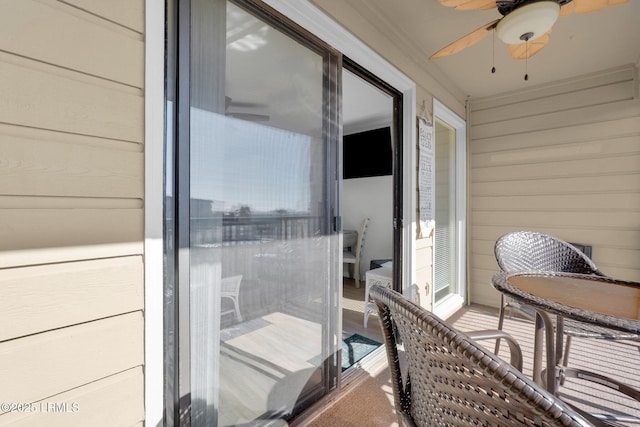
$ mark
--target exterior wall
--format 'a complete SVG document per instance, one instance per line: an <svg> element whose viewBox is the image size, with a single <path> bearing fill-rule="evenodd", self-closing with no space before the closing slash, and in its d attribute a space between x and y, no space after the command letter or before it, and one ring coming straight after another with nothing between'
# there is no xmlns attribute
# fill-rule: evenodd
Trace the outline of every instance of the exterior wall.
<svg viewBox="0 0 640 427"><path fill-rule="evenodd" d="M499 305L499 294L491 286L490 279L498 269L493 252L494 243L501 234L518 229L541 231L568 241L593 245L593 261L607 274L621 279L640 280L640 122L640 100L637 95L636 70L633 65L514 94L471 101L470 122L470 262L471 301L495 306Z"/></svg>
<svg viewBox="0 0 640 427"><path fill-rule="evenodd" d="M143 334L144 48L144 0L22 0L3 3L0 19L0 237L0 402L35 403L31 412L0 413L0 425L89 425L94 426L141 425L143 421Z"/></svg>

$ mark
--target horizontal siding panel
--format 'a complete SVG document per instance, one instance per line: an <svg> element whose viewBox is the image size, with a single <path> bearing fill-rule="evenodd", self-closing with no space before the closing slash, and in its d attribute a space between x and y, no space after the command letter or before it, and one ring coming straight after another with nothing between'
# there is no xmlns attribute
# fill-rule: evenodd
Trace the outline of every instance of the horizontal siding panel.
<svg viewBox="0 0 640 427"><path fill-rule="evenodd" d="M476 303L492 307L499 307L500 303L500 294L491 284L491 278L497 272L488 270L474 270L474 274L470 278L472 284L470 297L473 302ZM495 325L497 328L497 320Z"/></svg>
<svg viewBox="0 0 640 427"><path fill-rule="evenodd" d="M474 225L495 225L510 226L520 228L525 224L529 227L544 227L549 224L553 224L557 227L591 228L614 229L629 229L640 230L640 215L636 212L596 212L590 211L577 213L573 212L537 212L519 211L509 212L495 211L493 212L487 211L481 212L473 212L471 220Z"/></svg>
<svg viewBox="0 0 640 427"><path fill-rule="evenodd" d="M611 193L597 194L587 193L589 194L535 195L509 196L475 197L473 201L474 211L493 211L497 210L504 211L522 210L531 211L556 210L573 210L579 212L595 209L599 211L630 210L636 210L640 216L640 193L631 194L621 193Z"/></svg>
<svg viewBox="0 0 640 427"><path fill-rule="evenodd" d="M66 197L60 196L56 197L40 196L10 196L0 195L0 208L3 209L100 209L143 209L144 203L142 199L124 198L126 199L88 197Z"/></svg>
<svg viewBox="0 0 640 427"><path fill-rule="evenodd" d="M508 105L498 107L488 110L474 112L472 126L494 122L498 123L530 116L560 112L567 110L601 104L633 99L633 80L629 80L608 85L588 88L567 94L558 94L519 103L518 108Z"/></svg>
<svg viewBox="0 0 640 427"><path fill-rule="evenodd" d="M585 125L594 122L604 122L637 116L637 112L640 101L636 100L631 100L617 103L618 108L611 108L610 104L606 104L573 109L560 113L550 113L510 120L506 122L499 122L481 125L472 126L471 130L474 140L506 135L514 135L514 137L531 132L539 130L560 128L579 125Z"/></svg>
<svg viewBox="0 0 640 427"><path fill-rule="evenodd" d="M635 67L632 65L626 65L601 72L594 73L587 75L572 78L568 80L536 87L529 89L521 89L516 92L499 96L473 99L470 103L471 111L473 115L483 110L509 105L524 103L528 101L563 94L567 94L595 87L609 85L620 82L633 81L635 77Z"/></svg>
<svg viewBox="0 0 640 427"><path fill-rule="evenodd" d="M493 153L501 151L516 151L520 149L528 149L540 147L548 147L552 145L571 144L579 144L593 142L605 142L629 136L637 138L640 134L640 117L629 117L610 121L590 123L578 126L571 126L553 129L546 129L519 135L495 136L481 140L473 140L470 146L471 154L475 155L485 153ZM639 103L637 115L640 116L640 105Z"/></svg>
<svg viewBox="0 0 640 427"><path fill-rule="evenodd" d="M141 33L144 31L144 0L111 0L107 1L101 0L65 0L66 3L71 4L81 9L89 12L110 21L117 23Z"/></svg>
<svg viewBox="0 0 640 427"><path fill-rule="evenodd" d="M488 284L483 284L473 289L471 293L471 297L475 304L479 304L485 306L498 308L500 305L500 294ZM497 321L496 324L494 327L497 327Z"/></svg>
<svg viewBox="0 0 640 427"><path fill-rule="evenodd" d="M474 239L473 240L469 240L468 245L469 249L473 255L473 257L477 256L486 255L492 258L494 257L494 247L495 241L484 240Z"/></svg>
<svg viewBox="0 0 640 427"><path fill-rule="evenodd" d="M472 155L472 164L474 168L493 166L531 163L545 161L576 160L610 157L633 154L640 154L640 133L630 136L601 139L594 141L585 141L552 145L550 140L548 145L528 148L523 146L516 149L476 154ZM640 120L638 120L638 126L640 131Z"/></svg>
<svg viewBox="0 0 640 427"><path fill-rule="evenodd" d="M485 290L483 287L478 289L473 289L471 293L471 298L474 303L490 307L500 307L500 297L498 293L493 293L489 290Z"/></svg>
<svg viewBox="0 0 640 427"><path fill-rule="evenodd" d="M0 426L25 427L47 426L52 427L85 426L100 427L131 426L140 422L144 419L144 385L142 367L137 367L126 371L35 403L36 413L11 413L0 415ZM77 411L57 413L47 409L51 405L66 403L71 408L76 405Z"/></svg>
<svg viewBox="0 0 640 427"><path fill-rule="evenodd" d="M143 366L143 320L141 311L124 315L30 336L0 343L0 376L4 383L12 386L0 388L0 402L35 402L58 394L63 391L72 389L138 366Z"/></svg>
<svg viewBox="0 0 640 427"><path fill-rule="evenodd" d="M613 248L607 247L600 247L597 251L597 260L603 265L616 266L618 267L635 266L638 271L640 271L640 263L637 262L640 260L640 248L629 249L625 249L617 247Z"/></svg>
<svg viewBox="0 0 640 427"><path fill-rule="evenodd" d="M32 68L28 66L29 61L0 54L0 91L3 95L0 101L0 122L85 135L109 138L139 143L143 142L144 103L141 93L135 94L128 90L118 90L114 84L106 85L93 78L83 77L77 80L62 75L47 72L40 67ZM15 59L21 64L6 62Z"/></svg>
<svg viewBox="0 0 640 427"><path fill-rule="evenodd" d="M143 277L142 256L128 257L8 269L0 269L0 288L2 292L0 303L0 341L85 322L143 309Z"/></svg>
<svg viewBox="0 0 640 427"><path fill-rule="evenodd" d="M496 269L489 269L483 268L475 269L471 280L475 283L487 288L489 290L499 296L499 292L492 287L491 281L492 277L500 271L496 264Z"/></svg>
<svg viewBox="0 0 640 427"><path fill-rule="evenodd" d="M5 128L0 127L0 151L2 155L0 162L0 195L47 196L73 196L110 198L119 197L142 198L144 191L144 155L141 151L143 145L138 145L139 151L115 150L107 144L103 147L45 140L49 132L42 132L42 139L33 139L27 136L1 133Z"/></svg>
<svg viewBox="0 0 640 427"><path fill-rule="evenodd" d="M640 155L629 155L622 157L610 157L575 160L538 162L530 164L521 164L502 166L494 165L490 167L473 168L471 173L473 182L499 181L517 179L559 178L591 175L632 174L640 172Z"/></svg>
<svg viewBox="0 0 640 427"><path fill-rule="evenodd" d="M636 174L599 176L565 177L525 180L515 178L511 181L480 182L471 184L471 190L476 197L481 196L540 195L577 194L596 194L608 192L614 192L619 193L640 191L640 172ZM594 197L594 205L598 203L598 198Z"/></svg>
<svg viewBox="0 0 640 427"><path fill-rule="evenodd" d="M82 260L124 256L139 255L143 253L143 241L137 242L126 242L106 244L83 245L79 245L64 247L40 248L33 248L21 250L5 250L0 253L0 268L16 267L43 264L47 264Z"/></svg>
<svg viewBox="0 0 640 427"><path fill-rule="evenodd" d="M143 241L143 213L141 209L4 209L0 211L0 250L20 249L115 243L137 241Z"/></svg>
<svg viewBox="0 0 640 427"><path fill-rule="evenodd" d="M491 253L472 253L472 259L471 266L475 269L487 269L494 273L501 271L496 260L495 256L492 251Z"/></svg>
<svg viewBox="0 0 640 427"><path fill-rule="evenodd" d="M490 225L486 226L474 226L474 240L482 241L492 245L502 235L512 231L521 230L529 230L541 232L553 235L563 240L571 242L586 244L592 246L594 260L599 258L600 250L606 247L611 248L634 249L638 248L638 242L640 242L640 230L617 230L594 228L595 227L569 229L547 225L543 227L531 228L533 227L519 227L496 225Z"/></svg>
<svg viewBox="0 0 640 427"><path fill-rule="evenodd" d="M636 268L631 268L627 266L613 265L608 265L604 263L598 263L599 268L608 275L617 279L631 281L640 283L640 271Z"/></svg>
<svg viewBox="0 0 640 427"><path fill-rule="evenodd" d="M38 128L26 127L4 123L0 123L0 135L4 138L14 138L46 142L57 143L72 144L118 151L126 151L140 153L144 152L144 144L138 143L106 138L77 134L63 132ZM137 90L132 89L132 92L138 93ZM96 81L94 78L89 79Z"/></svg>
<svg viewBox="0 0 640 427"><path fill-rule="evenodd" d="M495 225L484 226L478 225L473 227L473 233L472 240L482 240L487 241L494 242L502 235L513 230L512 228L503 226L493 226Z"/></svg>
<svg viewBox="0 0 640 427"><path fill-rule="evenodd" d="M113 256L126 250L141 250L143 238L143 209L0 209L0 268L37 263L40 257L55 256L55 250L61 251L60 257L75 255L77 259L85 259L97 253L103 253L107 256Z"/></svg>
<svg viewBox="0 0 640 427"><path fill-rule="evenodd" d="M0 16L0 49L22 56L141 88L144 80L144 45L141 34L132 32L128 34L121 30L115 31L107 25L100 25L69 12L78 10L59 2L50 1L43 3L32 0L23 0L6 3ZM86 17L94 17L85 13Z"/></svg>

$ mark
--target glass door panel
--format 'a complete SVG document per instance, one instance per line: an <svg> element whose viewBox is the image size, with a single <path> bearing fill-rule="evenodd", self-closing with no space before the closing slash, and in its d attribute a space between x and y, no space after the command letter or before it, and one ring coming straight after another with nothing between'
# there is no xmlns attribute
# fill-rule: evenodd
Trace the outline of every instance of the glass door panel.
<svg viewBox="0 0 640 427"><path fill-rule="evenodd" d="M333 230L335 159L336 142L334 108L337 67L332 68L335 57L304 39L282 31L263 18L251 3L216 0L195 0L191 1L190 118L190 354L191 424L198 426L266 425L290 418L337 386L338 314L338 238Z"/></svg>
<svg viewBox="0 0 640 427"><path fill-rule="evenodd" d="M434 271L435 276L434 303L437 304L449 295L456 292L456 230L455 226L456 222L455 190L456 186L455 150L456 146L455 130L436 120L435 125L435 245L434 254L435 258Z"/></svg>

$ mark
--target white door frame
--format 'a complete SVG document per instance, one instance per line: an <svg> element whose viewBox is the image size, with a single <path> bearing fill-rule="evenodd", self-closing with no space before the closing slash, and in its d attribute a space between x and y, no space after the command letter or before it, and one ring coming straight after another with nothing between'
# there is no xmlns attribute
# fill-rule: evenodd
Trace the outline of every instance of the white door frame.
<svg viewBox="0 0 640 427"><path fill-rule="evenodd" d="M163 256L164 132L165 132L164 99L165 12L164 3L153 0L145 0L145 7L145 134L144 152L145 166L144 221L144 324L145 331L144 344L144 394L145 424L151 426L162 425L164 413L164 297Z"/></svg>
<svg viewBox="0 0 640 427"><path fill-rule="evenodd" d="M467 184L466 176L467 172L466 163L467 154L466 145L466 121L460 117L438 100L434 98L433 103L434 127L436 118L455 129L456 133L455 186L455 200L456 208L455 212L456 236L456 281L457 289L456 293L450 295L437 305L433 302L433 312L445 320L463 306L466 300L466 204ZM435 275L435 252L434 250L433 272L432 283L434 283ZM434 291L432 298L436 297Z"/></svg>

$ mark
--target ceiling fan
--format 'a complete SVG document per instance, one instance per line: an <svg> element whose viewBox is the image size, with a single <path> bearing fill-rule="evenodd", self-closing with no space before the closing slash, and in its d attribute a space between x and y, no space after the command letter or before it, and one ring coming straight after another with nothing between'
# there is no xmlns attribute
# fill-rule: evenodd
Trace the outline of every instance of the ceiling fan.
<svg viewBox="0 0 640 427"><path fill-rule="evenodd" d="M566 16L574 13L588 13L598 11L608 7L625 3L630 0L438 0L443 6L452 7L458 10L488 10L496 8L502 17L486 24L441 49L432 55L429 59L435 59L451 55L475 44L494 31L498 38L508 45L509 53L513 59L528 59L540 51L549 41L552 27L559 16ZM494 67L491 72L496 72Z"/></svg>

